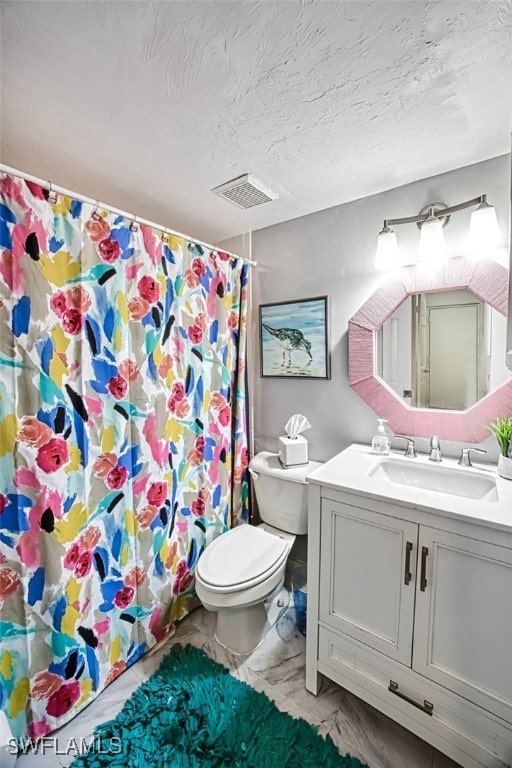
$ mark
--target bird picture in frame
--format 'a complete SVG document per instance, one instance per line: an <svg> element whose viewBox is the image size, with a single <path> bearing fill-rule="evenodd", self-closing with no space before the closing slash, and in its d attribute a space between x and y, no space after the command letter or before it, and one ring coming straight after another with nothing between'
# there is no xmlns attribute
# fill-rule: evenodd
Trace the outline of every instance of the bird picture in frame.
<svg viewBox="0 0 512 768"><path fill-rule="evenodd" d="M310 298L259 305L260 323L261 377L330 378L330 364L328 342L328 296Z"/></svg>

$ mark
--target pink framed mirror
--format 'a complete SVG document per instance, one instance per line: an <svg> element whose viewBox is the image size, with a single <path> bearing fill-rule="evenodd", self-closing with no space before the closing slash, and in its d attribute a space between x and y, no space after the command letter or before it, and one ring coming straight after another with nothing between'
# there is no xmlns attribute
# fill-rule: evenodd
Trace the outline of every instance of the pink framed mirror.
<svg viewBox="0 0 512 768"><path fill-rule="evenodd" d="M508 271L490 258L477 262L465 257L451 259L433 272L431 265L411 265L394 272L387 281L376 290L348 322L349 386L382 418L387 419L390 427L397 434L426 437L436 434L443 439L477 444L489 436L488 423L499 416L512 414L512 377L463 411L409 406L376 372L377 333L387 319L410 295L466 289L502 315L507 317L508 291Z"/></svg>

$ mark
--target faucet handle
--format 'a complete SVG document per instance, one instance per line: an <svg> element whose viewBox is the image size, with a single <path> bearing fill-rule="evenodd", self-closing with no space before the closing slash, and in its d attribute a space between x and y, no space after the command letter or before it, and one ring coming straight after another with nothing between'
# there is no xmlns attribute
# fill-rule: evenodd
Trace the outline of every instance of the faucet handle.
<svg viewBox="0 0 512 768"><path fill-rule="evenodd" d="M471 461L470 452L471 451L482 454L486 454L488 452L484 449L469 447L463 447L461 451L461 455L457 464L464 467L471 467L473 466Z"/></svg>
<svg viewBox="0 0 512 768"><path fill-rule="evenodd" d="M416 458L417 454L415 448L414 439L408 436L395 434L394 437L397 439L407 440L407 446L405 450L405 456L412 458Z"/></svg>
<svg viewBox="0 0 512 768"><path fill-rule="evenodd" d="M430 453L429 460L438 463L442 461L441 447L439 439L437 435L433 435L430 441Z"/></svg>

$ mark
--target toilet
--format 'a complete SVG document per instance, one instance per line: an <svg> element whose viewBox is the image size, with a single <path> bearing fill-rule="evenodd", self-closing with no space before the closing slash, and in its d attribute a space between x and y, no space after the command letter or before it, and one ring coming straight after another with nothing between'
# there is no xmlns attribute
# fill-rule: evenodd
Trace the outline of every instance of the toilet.
<svg viewBox="0 0 512 768"><path fill-rule="evenodd" d="M296 537L307 533L307 476L321 464L311 460L307 465L283 468L276 453L264 451L253 456L249 465L262 524L257 526L242 523L213 540L199 559L196 569L196 591L205 609L218 613L215 636L218 642L233 653L245 655L260 643L287 605L288 596L283 587L287 559Z"/></svg>

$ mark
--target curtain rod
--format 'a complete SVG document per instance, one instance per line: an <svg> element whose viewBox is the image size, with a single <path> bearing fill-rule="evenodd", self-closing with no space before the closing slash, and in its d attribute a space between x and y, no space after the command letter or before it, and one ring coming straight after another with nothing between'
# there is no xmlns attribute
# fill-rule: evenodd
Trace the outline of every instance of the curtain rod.
<svg viewBox="0 0 512 768"><path fill-rule="evenodd" d="M212 245L174 230L133 214L109 205L54 184L50 181L42 179L0 163L0 171L31 182L36 183L52 192L76 199L115 214L120 215L137 223L146 225L170 235L174 235L181 238L215 251L221 250L233 259L239 259L253 266L257 266L257 262L253 260L225 250Z"/></svg>

